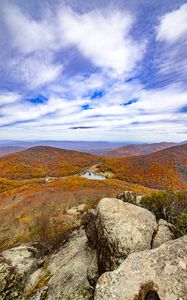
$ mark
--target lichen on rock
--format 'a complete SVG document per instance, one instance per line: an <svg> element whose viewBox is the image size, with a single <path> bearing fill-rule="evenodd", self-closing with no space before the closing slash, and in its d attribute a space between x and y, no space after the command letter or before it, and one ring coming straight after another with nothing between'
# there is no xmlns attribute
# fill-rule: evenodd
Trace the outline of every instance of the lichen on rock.
<svg viewBox="0 0 187 300"><path fill-rule="evenodd" d="M127 258L130 253L137 252L151 248L152 237L157 228L156 218L151 212L145 209L129 203L125 203L115 198L105 198L100 201L97 208L97 219L96 224L98 240L97 248L98 254L99 272L101 274L106 271L114 270Z"/></svg>
<svg viewBox="0 0 187 300"><path fill-rule="evenodd" d="M187 298L187 236L185 236L175 240L171 241L162 245L159 247L152 250L142 251L142 252L130 254L126 260L120 265L118 269L112 272L107 272L102 275L97 282L94 300L145 300L149 291L155 292L155 295L158 295L158 299L171 300L186 300Z"/></svg>

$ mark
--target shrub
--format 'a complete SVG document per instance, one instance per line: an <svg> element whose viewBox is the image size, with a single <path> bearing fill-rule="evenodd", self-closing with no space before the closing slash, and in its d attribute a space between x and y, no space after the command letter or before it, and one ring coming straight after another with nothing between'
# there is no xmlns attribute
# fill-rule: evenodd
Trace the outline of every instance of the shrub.
<svg viewBox="0 0 187 300"><path fill-rule="evenodd" d="M187 213L181 213L178 217L176 221L176 227L177 231L181 233L181 235L186 235L187 233Z"/></svg>
<svg viewBox="0 0 187 300"><path fill-rule="evenodd" d="M174 191L171 190L167 191L161 191L148 196L144 196L141 200L141 206L149 210L155 214L157 220L162 219L163 219L169 222L174 225L175 230L174 231L176 237L181 236L187 234L187 191Z"/></svg>

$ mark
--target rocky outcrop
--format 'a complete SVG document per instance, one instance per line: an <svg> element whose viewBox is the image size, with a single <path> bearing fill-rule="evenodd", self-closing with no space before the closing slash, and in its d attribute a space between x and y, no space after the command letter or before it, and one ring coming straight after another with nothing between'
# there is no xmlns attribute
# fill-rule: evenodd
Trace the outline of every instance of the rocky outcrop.
<svg viewBox="0 0 187 300"><path fill-rule="evenodd" d="M115 197L118 199L122 200L124 202L128 202L132 204L136 204L136 193L135 193L131 191L125 191L120 193Z"/></svg>
<svg viewBox="0 0 187 300"><path fill-rule="evenodd" d="M137 194L132 191L123 191L125 192L121 192L117 194L116 198L122 200L124 202L128 202L128 203L140 205L142 197L144 196L140 195L135 195Z"/></svg>
<svg viewBox="0 0 187 300"><path fill-rule="evenodd" d="M75 216L79 216L85 212L86 210L86 205L84 204L80 204L79 206L73 207L67 210L66 213L69 215Z"/></svg>
<svg viewBox="0 0 187 300"><path fill-rule="evenodd" d="M156 233L153 239L152 246L152 248L156 248L160 246L160 245L169 241L173 239L173 234L171 228L172 230L172 225L165 221L166 220L160 219L158 223L158 228Z"/></svg>
<svg viewBox="0 0 187 300"><path fill-rule="evenodd" d="M127 257L130 253L137 252L148 249L151 249L152 237L157 228L157 225L155 217L151 212L147 210L129 203L124 203L117 199L106 198L101 200L99 204L98 203L96 224L98 241L97 244L97 249L99 269L99 273L102 274L103 272L116 269Z"/></svg>
<svg viewBox="0 0 187 300"><path fill-rule="evenodd" d="M187 236L183 237L169 242L153 250L145 251L138 253L131 254L120 266L117 270L103 274L99 279L96 288L94 300L145 300L143 299L152 300L186 300L187 298Z"/></svg>
<svg viewBox="0 0 187 300"><path fill-rule="evenodd" d="M93 277L91 281L96 283L95 275L98 278L93 269L95 260L95 252L89 247L86 235L84 230L80 229L72 234L68 242L58 251L44 260L41 258L39 249L31 245L23 245L3 252L0 258L0 300L8 300L12 299L21 300L25 299L30 300L56 300L60 299L77 300L89 300L93 299L93 288L91 287L87 278ZM87 273L88 267L91 267L89 272Z"/></svg>
<svg viewBox="0 0 187 300"><path fill-rule="evenodd" d="M27 296L27 299L36 300L62 300L89 300L93 299L93 290L89 284L87 277L86 271L90 265L93 259L94 255L88 245L87 240L85 233L83 229L81 229L73 233L68 243L63 246L57 253L53 255L45 262L45 266L40 273L34 275L35 279L33 279L33 275L31 276L27 286L24 292ZM33 284L29 286L29 282L32 280Z"/></svg>
<svg viewBox="0 0 187 300"><path fill-rule="evenodd" d="M91 210L85 213L85 207L80 205L78 214L82 214L82 227L73 231L63 243L60 249L49 255L48 250L45 246L37 243L27 244L5 251L0 256L0 300L106 300L186 300L187 293L185 285L187 278L187 236L167 243L172 237L169 224L161 219L157 225L155 217L151 212L141 207L113 198L105 198L100 201L96 210Z"/></svg>
<svg viewBox="0 0 187 300"><path fill-rule="evenodd" d="M2 254L3 257L11 263L12 267L16 268L18 272L23 279L23 277L25 278L31 273L35 270L43 263L43 262L42 258L40 261L41 254L40 250L37 247L37 243L36 246L27 244L29 245L22 245L18 247L13 248L9 250L4 251ZM45 245L41 246L44 247L44 246Z"/></svg>
<svg viewBox="0 0 187 300"><path fill-rule="evenodd" d="M0 299L7 299L5 300L14 299L22 299L23 295L23 289L26 281L30 274L40 267L43 262L41 256L45 248L43 244L41 248L38 244L32 245L26 244L28 245L22 245L9 250L3 252L0 257Z"/></svg>

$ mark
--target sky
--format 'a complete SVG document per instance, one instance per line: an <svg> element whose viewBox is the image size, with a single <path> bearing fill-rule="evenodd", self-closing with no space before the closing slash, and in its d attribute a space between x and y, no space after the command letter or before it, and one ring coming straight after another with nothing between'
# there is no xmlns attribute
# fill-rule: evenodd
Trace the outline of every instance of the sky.
<svg viewBox="0 0 187 300"><path fill-rule="evenodd" d="M187 140L187 1L179 0L94 0L90 1L84 0L0 0L0 139L25 140L73 140L141 142L178 141Z"/></svg>

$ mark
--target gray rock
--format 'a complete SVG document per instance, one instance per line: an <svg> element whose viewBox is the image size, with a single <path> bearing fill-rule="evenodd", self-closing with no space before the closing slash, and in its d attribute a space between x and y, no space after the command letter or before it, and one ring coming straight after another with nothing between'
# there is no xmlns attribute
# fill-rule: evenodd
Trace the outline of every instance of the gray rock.
<svg viewBox="0 0 187 300"><path fill-rule="evenodd" d="M28 297L25 299L34 300L45 300L46 294L48 289L45 285L45 287L41 288L37 291L36 291L35 295L28 298Z"/></svg>
<svg viewBox="0 0 187 300"><path fill-rule="evenodd" d="M160 245L169 241L173 239L173 235L171 229L172 227L173 226L164 220L160 219L158 223L158 228L156 233L153 239L152 248L156 248L160 246Z"/></svg>
<svg viewBox="0 0 187 300"><path fill-rule="evenodd" d="M11 299L23 299L23 294L24 296L23 290L26 282L28 278L34 271L38 269L41 264L43 263L43 259L40 258L46 251L45 246L37 243L27 244L16 247L5 251L1 253L0 260L0 299L4 299L8 300Z"/></svg>
<svg viewBox="0 0 187 300"><path fill-rule="evenodd" d="M95 286L99 277L98 265L97 258L97 254L98 253L94 252L93 258L89 266L88 265L87 274L87 278L89 282L89 283L92 287L96 287Z"/></svg>
<svg viewBox="0 0 187 300"><path fill-rule="evenodd" d="M82 214L86 211L86 204L81 204L77 207L77 211Z"/></svg>
<svg viewBox="0 0 187 300"><path fill-rule="evenodd" d="M151 249L152 236L157 227L155 216L149 211L143 208L133 205L129 203L125 203L117 199L105 198L100 201L97 208L98 215L97 216L96 224L98 240L98 244L97 248L99 268L99 273L102 274L103 272L116 269L130 253L137 252L147 249Z"/></svg>
<svg viewBox="0 0 187 300"><path fill-rule="evenodd" d="M39 274L38 281L39 283L43 277L44 278L41 288L37 288L35 293L29 300L72 300L89 300L93 299L93 290L89 284L86 273L87 269L91 262L93 258L92 250L88 247L87 240L84 230L81 229L73 233L68 243L61 248L58 252L51 256L45 264L45 270ZM37 279L35 282L35 286L37 286ZM47 280L45 279L48 275Z"/></svg>
<svg viewBox="0 0 187 300"><path fill-rule="evenodd" d="M21 281L21 277L20 275L14 267L12 267L11 263L8 261L2 256L0 256L0 300L5 300L3 299L10 300L15 300L13 299L19 300L23 299L22 296L22 291L23 287Z"/></svg>
<svg viewBox="0 0 187 300"><path fill-rule="evenodd" d="M65 212L69 215L74 216L80 215L80 213L78 212L76 207L73 207L69 209Z"/></svg>
<svg viewBox="0 0 187 300"><path fill-rule="evenodd" d="M87 212L84 218L85 228L85 232L89 242L90 246L92 246L92 248L95 248L97 244L98 240L96 224L97 218L97 212L96 210L92 210L88 212Z"/></svg>
<svg viewBox="0 0 187 300"><path fill-rule="evenodd" d="M2 254L3 257L10 262L13 267L16 268L21 277L25 277L31 273L38 268L38 262L39 254L38 249L35 248L35 247L28 245L23 245L4 251Z"/></svg>
<svg viewBox="0 0 187 300"><path fill-rule="evenodd" d="M45 269L44 268L40 268L38 269L33 273L30 275L25 286L25 291L32 289L37 284L41 277L44 273Z"/></svg>
<svg viewBox="0 0 187 300"><path fill-rule="evenodd" d="M137 194L131 191L126 191L124 192L118 193L116 197L118 199L122 200L123 202L127 202L132 204L139 205L141 204L141 200L143 196L141 195L135 195Z"/></svg>
<svg viewBox="0 0 187 300"><path fill-rule="evenodd" d="M143 196L141 195L137 195L136 198L136 204L139 205L141 204L141 201Z"/></svg>
<svg viewBox="0 0 187 300"><path fill-rule="evenodd" d="M132 254L121 264L117 270L103 274L99 279L96 286L95 296L94 300L136 300L143 299L179 300L187 300L187 236L185 236L176 240L166 243L155 249ZM149 297L145 297L149 292Z"/></svg>
<svg viewBox="0 0 187 300"><path fill-rule="evenodd" d="M61 249L51 256L44 262L41 258L39 249L31 245L23 245L3 252L0 258L0 300L9 300L13 299L17 300L21 300L25 299L30 300L67 300L89 300L93 299L93 289L90 285L87 279L87 270L93 259L94 253L88 244L84 229L80 229L72 234L69 240Z"/></svg>
<svg viewBox="0 0 187 300"><path fill-rule="evenodd" d="M124 202L128 202L132 204L136 204L136 193L135 193L131 191L125 191L120 193L119 193L116 198L122 200Z"/></svg>
<svg viewBox="0 0 187 300"><path fill-rule="evenodd" d="M24 289L24 293L23 293L26 299L33 300L41 300L46 294L48 289L47 284L50 278L50 274L48 270L46 268L42 267L43 268L40 268L30 275L28 279Z"/></svg>

